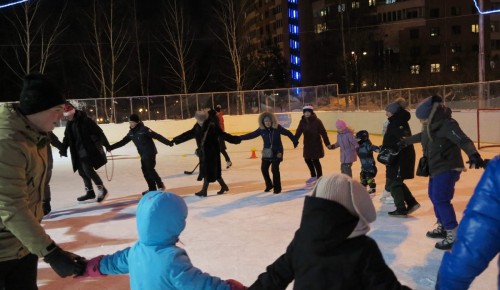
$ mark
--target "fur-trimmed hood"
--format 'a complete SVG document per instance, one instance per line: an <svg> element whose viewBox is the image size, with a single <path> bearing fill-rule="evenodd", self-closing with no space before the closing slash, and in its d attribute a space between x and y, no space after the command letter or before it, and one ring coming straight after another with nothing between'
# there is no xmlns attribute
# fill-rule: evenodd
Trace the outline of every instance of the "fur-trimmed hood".
<svg viewBox="0 0 500 290"><path fill-rule="evenodd" d="M258 120L260 130L261 129L266 129L263 122L265 120L263 119L267 117L271 118L272 122L272 128L277 129L278 127L278 122L277 118L275 114L271 112L264 112L260 114Z"/></svg>

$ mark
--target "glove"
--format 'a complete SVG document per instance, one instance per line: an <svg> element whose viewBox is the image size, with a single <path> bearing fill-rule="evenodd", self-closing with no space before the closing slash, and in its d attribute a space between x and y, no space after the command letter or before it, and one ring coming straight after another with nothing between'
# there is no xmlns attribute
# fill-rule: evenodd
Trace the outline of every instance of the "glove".
<svg viewBox="0 0 500 290"><path fill-rule="evenodd" d="M233 290L246 290L247 288L247 287L243 285L239 282L235 280L231 279L229 279L225 281L230 285L230 289Z"/></svg>
<svg viewBox="0 0 500 290"><path fill-rule="evenodd" d="M100 261L102 260L103 256L104 255L100 255L100 256L95 257L88 261L86 266L85 271L81 276L77 276L82 278L91 277L97 277L106 276L106 275L101 273L100 268Z"/></svg>
<svg viewBox="0 0 500 290"><path fill-rule="evenodd" d="M174 142L170 141L169 140L167 145L171 147L175 146L174 145Z"/></svg>
<svg viewBox="0 0 500 290"><path fill-rule="evenodd" d="M67 150L60 150L59 153L61 157L67 157Z"/></svg>
<svg viewBox="0 0 500 290"><path fill-rule="evenodd" d="M469 169L473 168L475 169L484 168L486 164L485 163L483 159L481 157L479 153L475 153L469 157L469 161L466 162L469 164Z"/></svg>
<svg viewBox="0 0 500 290"><path fill-rule="evenodd" d="M112 147L108 145L109 146L105 146L105 148L107 152L111 152L112 151Z"/></svg>
<svg viewBox="0 0 500 290"><path fill-rule="evenodd" d="M378 153L379 151L380 153L381 148L380 150L380 146L378 146L372 145L372 149L373 151Z"/></svg>
<svg viewBox="0 0 500 290"><path fill-rule="evenodd" d="M50 213L51 211L50 199L46 199L42 201L42 206L44 215L46 215Z"/></svg>
<svg viewBox="0 0 500 290"><path fill-rule="evenodd" d="M404 139L402 139L396 144L400 150L408 146L408 145Z"/></svg>
<svg viewBox="0 0 500 290"><path fill-rule="evenodd" d="M62 278L73 275L81 275L84 273L86 265L85 264L85 259L75 254L63 250L59 247L54 244L55 249L44 257L44 262L49 263L53 270ZM51 245L49 248L53 246Z"/></svg>

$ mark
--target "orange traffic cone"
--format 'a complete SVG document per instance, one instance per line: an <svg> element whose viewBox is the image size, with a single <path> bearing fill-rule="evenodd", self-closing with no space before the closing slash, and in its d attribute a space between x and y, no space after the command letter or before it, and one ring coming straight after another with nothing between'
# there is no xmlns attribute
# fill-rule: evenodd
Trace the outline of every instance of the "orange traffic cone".
<svg viewBox="0 0 500 290"><path fill-rule="evenodd" d="M249 159L256 159L257 158L256 153L256 149L254 148L252 148L251 151L252 152L251 155Z"/></svg>

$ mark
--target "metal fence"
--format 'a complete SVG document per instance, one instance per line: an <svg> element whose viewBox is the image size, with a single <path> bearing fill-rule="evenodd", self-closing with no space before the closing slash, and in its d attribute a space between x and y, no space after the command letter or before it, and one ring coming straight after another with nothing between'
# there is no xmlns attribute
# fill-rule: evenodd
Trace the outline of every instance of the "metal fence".
<svg viewBox="0 0 500 290"><path fill-rule="evenodd" d="M329 111L380 111L397 98L402 97L408 101L409 109L414 109L421 100L431 95L439 95L443 97L447 105L453 109L477 109L480 103L479 99L480 91L484 92L485 97L481 103L482 108L500 108L500 80L491 82L479 83L456 84L425 87L363 92L347 94L338 94L338 85L332 84L319 86L234 92L222 92L150 96L117 97L112 99L76 99L70 101L79 109L85 111L88 115L99 123L119 123L128 121L129 114L136 113L144 120L185 119L192 118L197 110L221 105L225 113L231 115L256 114L264 111L279 112L286 112L301 111L304 104L312 104L316 110Z"/></svg>

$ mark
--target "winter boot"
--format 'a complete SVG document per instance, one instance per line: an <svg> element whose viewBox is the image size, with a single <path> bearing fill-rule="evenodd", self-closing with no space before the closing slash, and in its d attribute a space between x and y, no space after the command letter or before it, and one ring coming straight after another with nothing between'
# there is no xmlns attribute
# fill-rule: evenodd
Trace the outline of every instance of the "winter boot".
<svg viewBox="0 0 500 290"><path fill-rule="evenodd" d="M437 223L437 227L431 231L426 232L426 236L430 238L434 238L445 239L447 235L446 231L445 231L443 226L439 223Z"/></svg>
<svg viewBox="0 0 500 290"><path fill-rule="evenodd" d="M77 201L85 201L91 199L95 199L96 196L94 191L93 189L85 188L86 194L81 196L77 198Z"/></svg>
<svg viewBox="0 0 500 290"><path fill-rule="evenodd" d="M406 218L407 216L407 211L405 210L400 209L396 209L395 211L388 212L388 215L393 217Z"/></svg>
<svg viewBox="0 0 500 290"><path fill-rule="evenodd" d="M98 191L97 202L102 202L106 197L108 192L106 188L102 185L97 185Z"/></svg>
<svg viewBox="0 0 500 290"><path fill-rule="evenodd" d="M199 192L195 193L196 196L203 197L207 197L207 191L209 183L205 181L204 182L202 188Z"/></svg>
<svg viewBox="0 0 500 290"><path fill-rule="evenodd" d="M317 180L317 177L315 176L313 177L312 177L307 180L306 181L306 186L307 188L312 187L314 186Z"/></svg>
<svg viewBox="0 0 500 290"><path fill-rule="evenodd" d="M217 193L218 195L223 194L227 191L229 191L229 190L228 186L227 186L222 178L217 180L218 182L221 186L220 192L219 190Z"/></svg>
<svg viewBox="0 0 500 290"><path fill-rule="evenodd" d="M417 202L413 204L408 206L407 214L410 214L414 212L420 208L422 206Z"/></svg>
<svg viewBox="0 0 500 290"><path fill-rule="evenodd" d="M450 250L452 247L455 239L456 233L456 228L451 230L446 230L446 236L442 241L438 242L435 244L435 248L442 250Z"/></svg>

